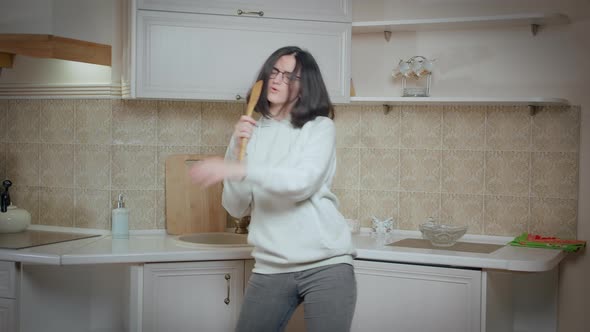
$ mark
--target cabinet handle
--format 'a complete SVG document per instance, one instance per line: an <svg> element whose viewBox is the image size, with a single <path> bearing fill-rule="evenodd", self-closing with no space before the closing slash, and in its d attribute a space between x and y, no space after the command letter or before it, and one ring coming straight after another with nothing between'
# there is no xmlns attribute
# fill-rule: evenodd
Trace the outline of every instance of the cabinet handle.
<svg viewBox="0 0 590 332"><path fill-rule="evenodd" d="M242 98L242 96L238 94L237 94L235 98L237 100L241 100Z"/></svg>
<svg viewBox="0 0 590 332"><path fill-rule="evenodd" d="M261 17L265 14L264 13L263 11L244 11L240 9L237 10L237 15L257 15Z"/></svg>
<svg viewBox="0 0 590 332"><path fill-rule="evenodd" d="M231 277L230 274L225 274L225 279L227 282L227 296L224 300L224 303L227 305L229 305L230 301L230 281Z"/></svg>

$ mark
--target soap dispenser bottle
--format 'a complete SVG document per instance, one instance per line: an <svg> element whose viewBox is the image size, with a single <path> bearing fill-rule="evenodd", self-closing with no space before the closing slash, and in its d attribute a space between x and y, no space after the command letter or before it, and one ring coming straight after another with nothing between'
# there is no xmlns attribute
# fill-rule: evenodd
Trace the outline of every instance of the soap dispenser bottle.
<svg viewBox="0 0 590 332"><path fill-rule="evenodd" d="M123 194L119 194L117 202L117 208L112 210L112 237L115 239L124 239L129 237L129 221L128 223L129 215L129 210L125 207L125 203L123 199Z"/></svg>

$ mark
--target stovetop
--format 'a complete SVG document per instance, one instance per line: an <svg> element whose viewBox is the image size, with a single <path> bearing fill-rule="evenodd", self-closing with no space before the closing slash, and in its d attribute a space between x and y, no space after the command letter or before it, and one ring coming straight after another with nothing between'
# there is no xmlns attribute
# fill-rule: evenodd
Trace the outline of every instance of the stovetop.
<svg viewBox="0 0 590 332"><path fill-rule="evenodd" d="M0 249L21 249L44 245L75 240L99 236L95 234L87 234L64 232L58 232L34 230L27 230L17 233L0 233Z"/></svg>

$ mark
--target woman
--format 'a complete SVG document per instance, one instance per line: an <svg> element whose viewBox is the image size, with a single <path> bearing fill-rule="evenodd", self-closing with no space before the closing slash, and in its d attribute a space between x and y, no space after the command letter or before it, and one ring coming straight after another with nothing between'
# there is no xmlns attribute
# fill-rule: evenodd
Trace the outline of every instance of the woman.
<svg viewBox="0 0 590 332"><path fill-rule="evenodd" d="M337 209L338 201L330 189L336 168L335 137L332 106L318 66L311 54L297 47L285 47L276 51L267 59L257 78L265 83L255 110L261 114L259 121L243 115L237 123L224 160L210 159L196 165L190 172L194 182L205 186L224 181L223 206L234 217L239 218L251 214L248 241L254 248L252 255L255 259L255 266L247 287L236 331L283 331L297 305L303 302L307 331L349 331L356 302L356 283L352 263L356 253L351 244L350 232L344 219ZM244 162L237 162L241 138L249 138Z"/></svg>

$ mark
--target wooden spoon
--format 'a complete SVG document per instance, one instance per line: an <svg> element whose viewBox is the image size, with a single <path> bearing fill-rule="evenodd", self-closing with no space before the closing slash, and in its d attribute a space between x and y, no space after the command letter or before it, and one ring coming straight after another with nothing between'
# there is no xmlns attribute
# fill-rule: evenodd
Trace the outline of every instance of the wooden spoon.
<svg viewBox="0 0 590 332"><path fill-rule="evenodd" d="M247 116L251 116L260 96L263 84L263 80L258 80L253 86L251 91L249 100L247 105L246 114ZM244 157L248 140L248 138L242 138L241 143L239 157L239 161L242 161Z"/></svg>

